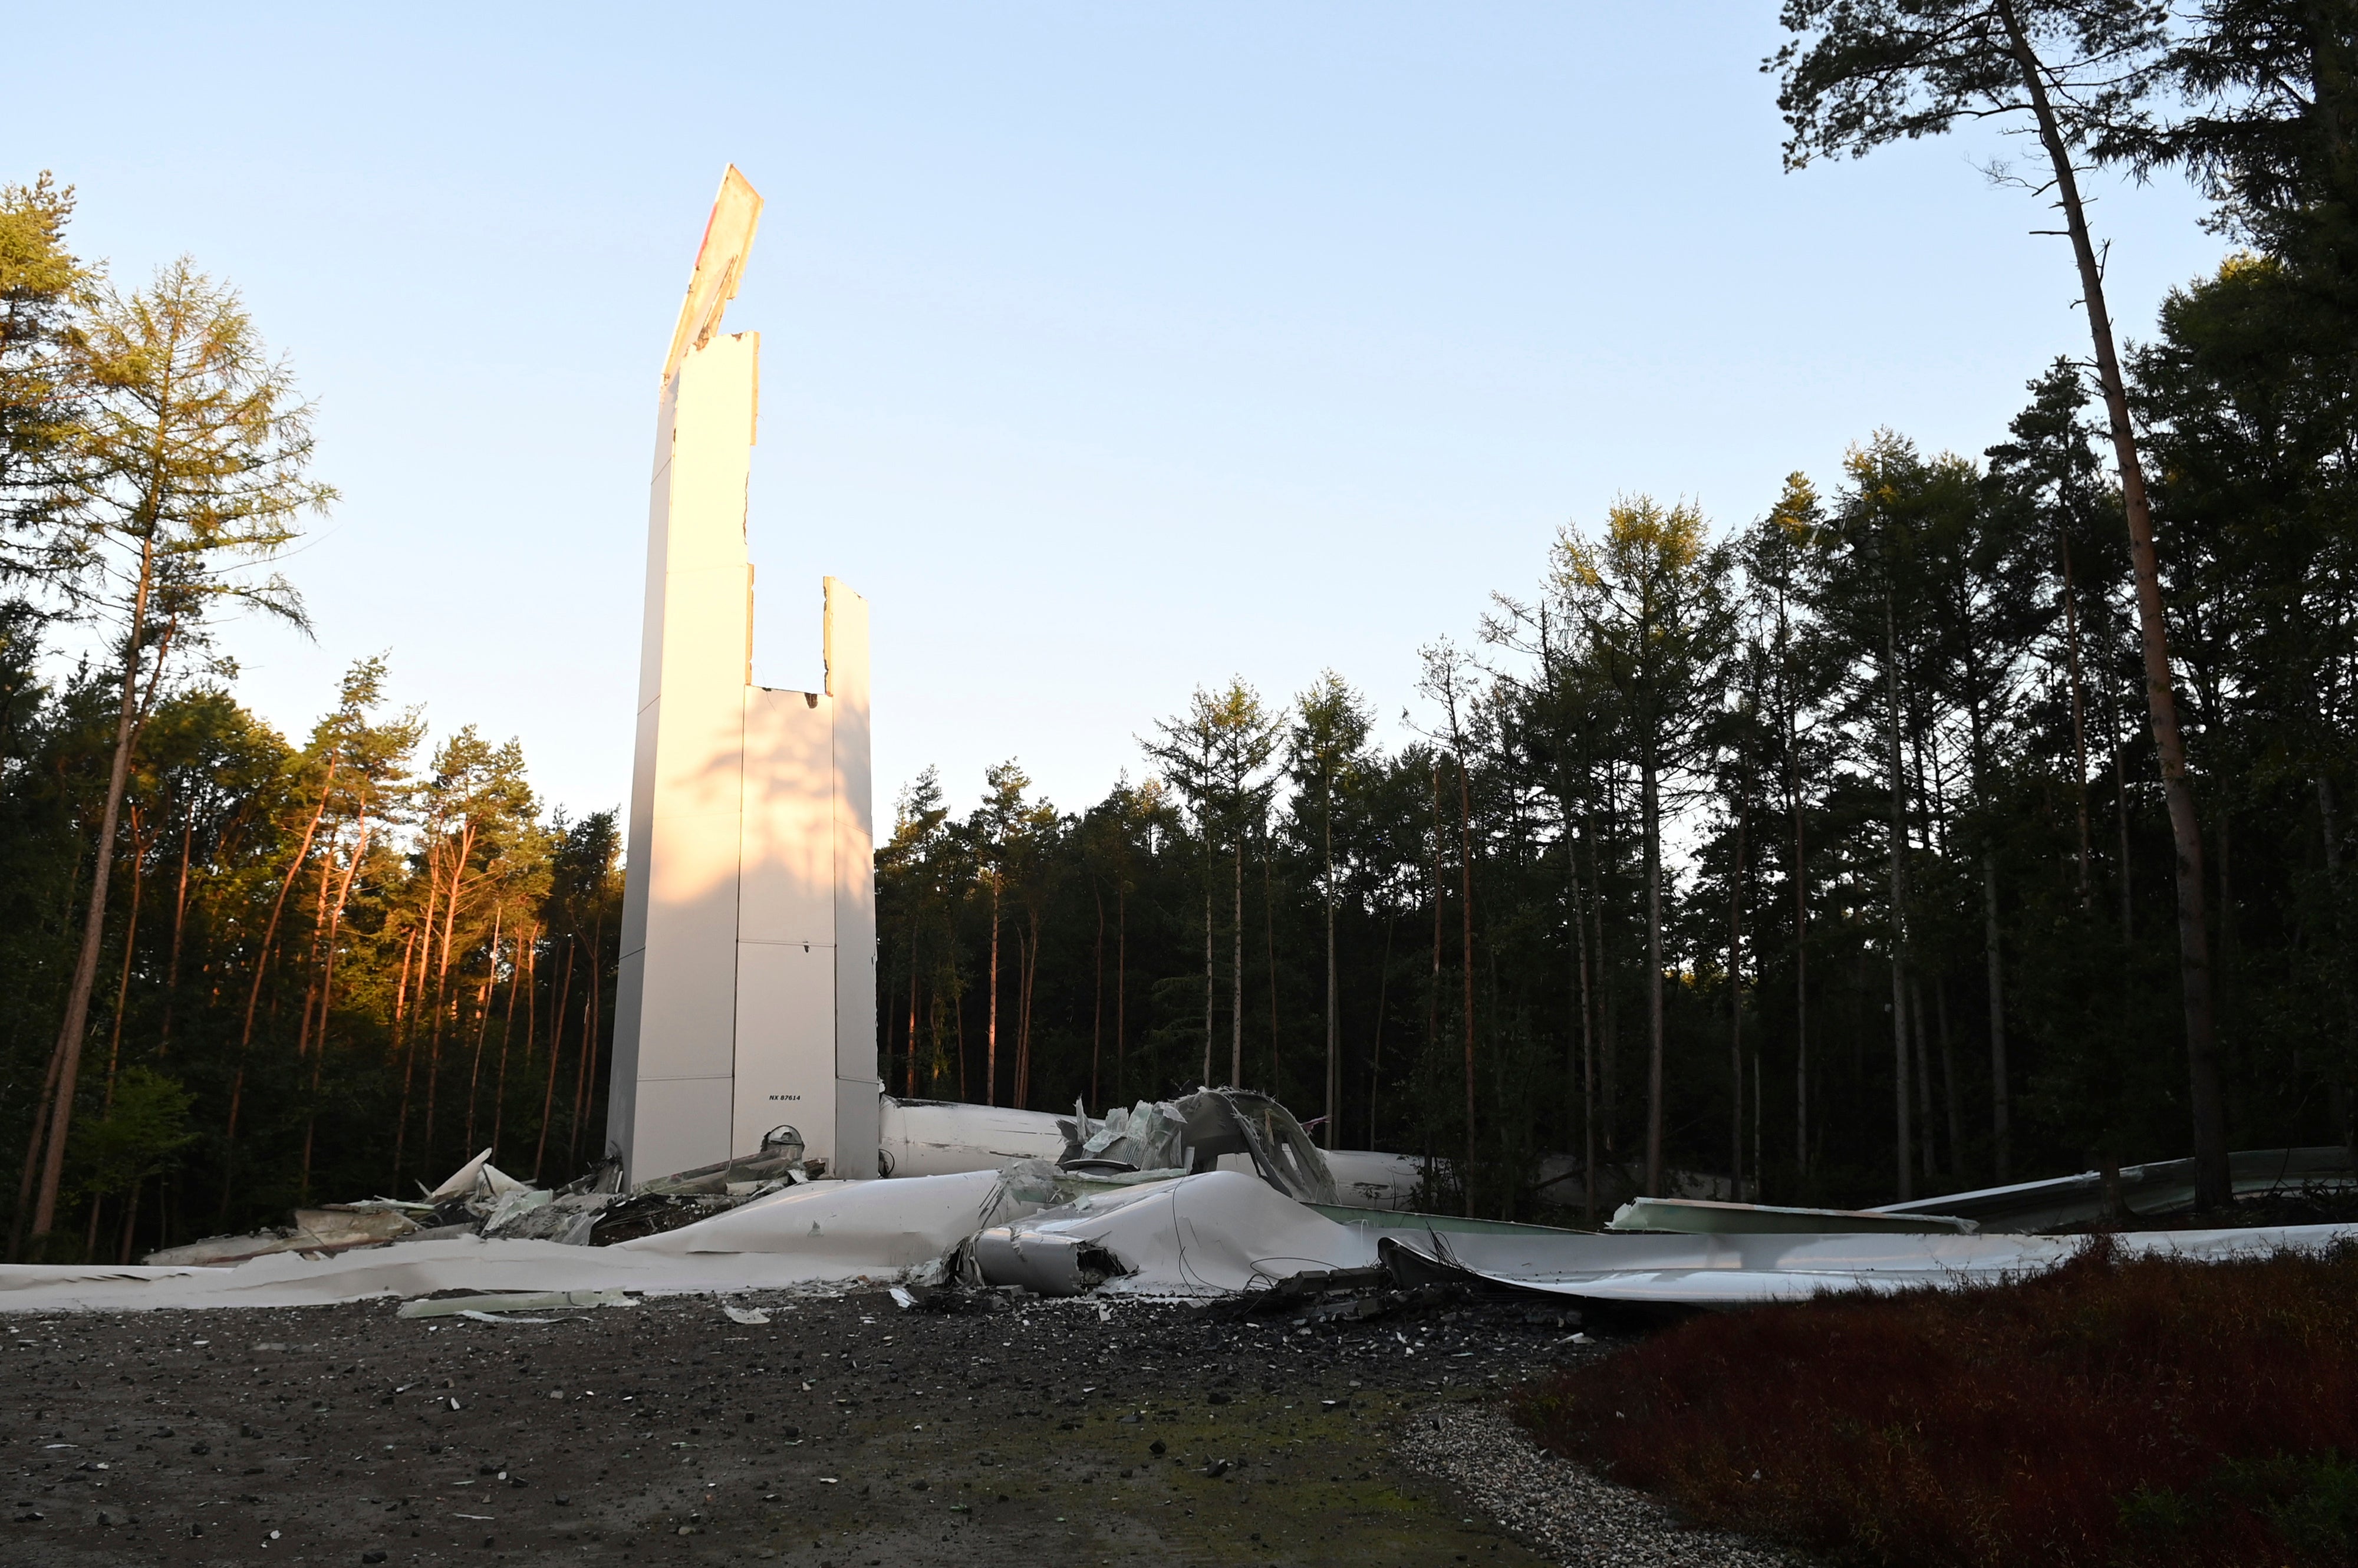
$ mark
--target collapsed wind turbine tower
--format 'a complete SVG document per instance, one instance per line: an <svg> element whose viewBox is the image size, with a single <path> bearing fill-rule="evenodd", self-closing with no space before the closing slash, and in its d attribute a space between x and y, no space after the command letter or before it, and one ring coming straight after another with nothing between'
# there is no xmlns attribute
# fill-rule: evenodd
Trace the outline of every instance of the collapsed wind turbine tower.
<svg viewBox="0 0 2358 1568"><path fill-rule="evenodd" d="M763 200L732 165L715 201L663 371L651 491L642 654L608 1131L629 1182L752 1154L774 1128L793 1126L810 1157L839 1175L876 1175L880 1136L867 603L836 579L824 579L824 689L808 693L756 687L750 678L755 602L746 541L747 488L758 416L758 333L720 331L752 248Z"/></svg>

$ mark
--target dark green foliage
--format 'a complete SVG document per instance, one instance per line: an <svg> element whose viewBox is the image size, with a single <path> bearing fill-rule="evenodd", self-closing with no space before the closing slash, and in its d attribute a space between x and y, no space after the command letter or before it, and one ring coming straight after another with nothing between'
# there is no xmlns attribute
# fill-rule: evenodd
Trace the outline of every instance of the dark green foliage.
<svg viewBox="0 0 2358 1568"><path fill-rule="evenodd" d="M190 1125L193 1097L175 1080L145 1065L124 1069L112 1087L112 1103L104 1105L96 1119L79 1122L67 1162L79 1191L90 1198L120 1197L139 1184L176 1168L182 1152L198 1138Z"/></svg>
<svg viewBox="0 0 2358 1568"><path fill-rule="evenodd" d="M1887 143L1944 134L1959 122L2022 111L2028 105L2006 26L2009 12L2050 72L2066 136L2073 146L2115 145L2147 125L2146 99L2159 76L2170 8L2158 0L1784 0L1779 21L1795 38L1763 67L1779 75L1779 106L1790 126L1785 156L1789 168L1843 152L1856 157Z"/></svg>
<svg viewBox="0 0 2358 1568"><path fill-rule="evenodd" d="M416 715L376 713L383 667L367 660L345 681L345 702L297 750L214 685L191 685L162 699L144 728L128 794L93 1017L85 1043L59 1225L44 1255L116 1257L233 1227L281 1220L294 1205L415 1189L486 1143L510 1168L563 1177L604 1154L602 1050L610 1033L621 894L616 814L541 822L513 746L492 747L462 730L422 780L410 773L423 729ZM0 992L0 1162L20 1166L72 955L89 842L112 738L106 684L81 677L51 690L34 677L29 631L0 649L0 955L16 979ZM473 822L446 974L436 975L449 873L465 820ZM267 950L261 941L282 885L286 908ZM422 1124L429 1089L439 1102L431 1142Z"/></svg>

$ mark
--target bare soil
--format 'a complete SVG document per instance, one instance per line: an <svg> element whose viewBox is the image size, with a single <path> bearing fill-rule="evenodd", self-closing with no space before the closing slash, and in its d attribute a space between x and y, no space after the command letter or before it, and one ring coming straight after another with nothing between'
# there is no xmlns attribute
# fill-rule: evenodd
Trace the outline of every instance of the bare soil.
<svg viewBox="0 0 2358 1568"><path fill-rule="evenodd" d="M765 1561L823 1568L916 1564L1533 1563L1541 1561L1441 1484L1394 1458L1401 1427L1444 1401L1479 1398L1530 1372L1593 1356L1563 1313L1494 1301L1340 1325L1228 1320L1181 1304L1045 1301L972 1317L903 1311L882 1291L835 1296L744 1296L771 1321L742 1325L711 1298L673 1298L533 1324L396 1319L394 1304L0 1318L1 1560L12 1564L550 1563L637 1565Z"/></svg>

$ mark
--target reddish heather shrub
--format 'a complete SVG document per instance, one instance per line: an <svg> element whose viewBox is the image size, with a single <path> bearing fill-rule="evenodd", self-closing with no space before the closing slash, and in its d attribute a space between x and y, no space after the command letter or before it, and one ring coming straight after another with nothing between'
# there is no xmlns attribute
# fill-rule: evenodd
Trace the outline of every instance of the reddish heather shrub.
<svg viewBox="0 0 2358 1568"><path fill-rule="evenodd" d="M2047 1275L2006 1286L1844 1296L1696 1318L1607 1359L1526 1384L1514 1413L1551 1451L1671 1498L1703 1522L1776 1536L1856 1563L1926 1565L2345 1564L2358 1560L2358 1249L2220 1263L2122 1259L2099 1238L2073 1262Z"/></svg>

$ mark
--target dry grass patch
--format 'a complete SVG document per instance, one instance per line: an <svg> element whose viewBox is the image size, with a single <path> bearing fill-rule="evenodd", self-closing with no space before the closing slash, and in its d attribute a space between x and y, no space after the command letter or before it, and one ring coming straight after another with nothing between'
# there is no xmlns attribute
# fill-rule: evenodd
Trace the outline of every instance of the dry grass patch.
<svg viewBox="0 0 2358 1568"><path fill-rule="evenodd" d="M1512 1413L1552 1451L1670 1498L1705 1524L1767 1534L1855 1563L1945 1565L2345 1564L2358 1560L2358 1249L2220 1263L2122 1260L2100 1238L2071 1265L2018 1285L1844 1297L1695 1318L1613 1357L1525 1385Z"/></svg>

